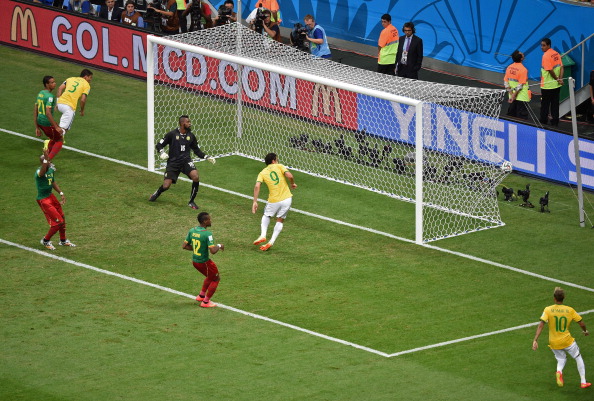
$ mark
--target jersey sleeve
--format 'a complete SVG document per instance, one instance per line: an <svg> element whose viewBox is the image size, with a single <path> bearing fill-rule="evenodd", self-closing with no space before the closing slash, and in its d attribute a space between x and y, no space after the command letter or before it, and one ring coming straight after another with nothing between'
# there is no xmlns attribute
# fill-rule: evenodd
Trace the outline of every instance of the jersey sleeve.
<svg viewBox="0 0 594 401"><path fill-rule="evenodd" d="M160 152L164 149L163 148L171 143L171 136L172 138L171 132L169 132L161 139L157 142L156 147L157 151Z"/></svg>
<svg viewBox="0 0 594 401"><path fill-rule="evenodd" d="M194 134L191 142L190 147L192 150L199 158L204 159L206 155L205 153L201 151L201 150L198 146L196 136L195 138Z"/></svg>
<svg viewBox="0 0 594 401"><path fill-rule="evenodd" d="M264 180L264 176L262 172L260 172L257 177L257 182L262 182L263 184Z"/></svg>
<svg viewBox="0 0 594 401"><path fill-rule="evenodd" d="M215 245L214 240L214 238L211 232L209 232L208 235L208 246L209 248Z"/></svg>
<svg viewBox="0 0 594 401"><path fill-rule="evenodd" d="M572 310L572 320L576 322L576 323L582 321L582 317L574 310Z"/></svg>

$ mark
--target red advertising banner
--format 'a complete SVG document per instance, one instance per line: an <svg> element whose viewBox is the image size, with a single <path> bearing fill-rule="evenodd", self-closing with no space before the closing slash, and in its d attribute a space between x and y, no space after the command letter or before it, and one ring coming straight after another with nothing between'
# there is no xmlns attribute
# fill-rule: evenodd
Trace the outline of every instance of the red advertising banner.
<svg viewBox="0 0 594 401"><path fill-rule="evenodd" d="M240 86L242 90L242 101L252 105L354 130L358 128L357 94L328 86L245 66L241 69L241 86L238 82L238 68L236 64L192 53L188 53L177 48L158 46L157 63L155 67L155 79L161 82L190 90L206 93L229 99L236 99Z"/></svg>
<svg viewBox="0 0 594 401"><path fill-rule="evenodd" d="M146 38L149 33L132 29L93 18L64 13L61 9L37 6L30 3L11 0L0 0L0 42L54 56L65 58L86 65L115 71L142 78L146 78ZM357 129L357 98L356 94L327 86L244 66L242 70L242 100L247 103L349 129ZM239 86L237 80L237 65L168 47L159 47L159 53L156 79L181 87L231 99L236 97Z"/></svg>
<svg viewBox="0 0 594 401"><path fill-rule="evenodd" d="M0 42L32 50L51 55L62 57L88 65L113 70L130 75L141 77L146 77L146 39L147 33L93 19L61 12L64 10L34 6L30 3L23 3L10 0L0 0Z"/></svg>

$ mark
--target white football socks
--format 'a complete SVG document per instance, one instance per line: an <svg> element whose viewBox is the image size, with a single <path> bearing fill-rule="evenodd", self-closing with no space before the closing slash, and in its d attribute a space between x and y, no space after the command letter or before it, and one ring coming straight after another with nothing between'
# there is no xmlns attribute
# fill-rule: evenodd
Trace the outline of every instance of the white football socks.
<svg viewBox="0 0 594 401"><path fill-rule="evenodd" d="M276 222L273 232L272 237L269 242L270 244L274 244L275 241L282 230L283 228L283 223L281 222Z"/></svg>
<svg viewBox="0 0 594 401"><path fill-rule="evenodd" d="M261 232L260 237L262 238L266 238L267 232L268 227L270 222L270 217L263 215L261 221Z"/></svg>
<svg viewBox="0 0 594 401"><path fill-rule="evenodd" d="M586 383L585 370L585 365L582 357L580 353L576 359L577 367L581 379L581 383Z"/></svg>

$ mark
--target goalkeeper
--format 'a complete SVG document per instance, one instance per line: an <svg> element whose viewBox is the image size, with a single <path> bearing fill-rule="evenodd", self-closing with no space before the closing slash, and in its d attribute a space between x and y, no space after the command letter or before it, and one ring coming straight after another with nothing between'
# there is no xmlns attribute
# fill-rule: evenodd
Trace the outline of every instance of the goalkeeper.
<svg viewBox="0 0 594 401"><path fill-rule="evenodd" d="M182 172L192 180L192 186L190 199L187 205L193 209L199 209L194 201L197 195L199 188L199 174L190 155L190 149L200 158L207 160L214 165L216 161L212 156L208 156L203 153L198 146L196 137L191 131L191 123L190 118L186 115L179 116L179 128L173 130L169 132L157 143L156 148L159 153L162 160L167 160L166 171L165 171L163 184L150 196L149 201L154 202L163 192L168 190L172 183L175 184L180 173ZM169 146L168 153L164 151L165 146Z"/></svg>

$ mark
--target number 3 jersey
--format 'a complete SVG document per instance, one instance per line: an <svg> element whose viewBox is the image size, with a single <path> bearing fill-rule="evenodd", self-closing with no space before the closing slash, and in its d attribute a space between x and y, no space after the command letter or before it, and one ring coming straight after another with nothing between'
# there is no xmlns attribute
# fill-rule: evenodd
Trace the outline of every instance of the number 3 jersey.
<svg viewBox="0 0 594 401"><path fill-rule="evenodd" d="M568 347L575 341L569 331L569 327L572 321L579 322L583 319L572 307L556 304L545 308L541 317L540 320L548 323L549 329L549 347L553 349L562 349Z"/></svg>
<svg viewBox="0 0 594 401"><path fill-rule="evenodd" d="M200 158L203 159L206 155L202 152L198 146L196 136L190 131L188 131L184 134L180 133L179 129L168 132L162 139L157 142L156 148L159 153L165 146L169 145L168 153L169 157L168 161L171 163L180 162L187 162L191 161L190 149Z"/></svg>
<svg viewBox="0 0 594 401"><path fill-rule="evenodd" d="M292 197L292 194L286 181L284 173L288 171L286 167L277 163L270 164L259 173L257 178L257 182L262 182L266 184L269 190L268 203L276 203Z"/></svg>

